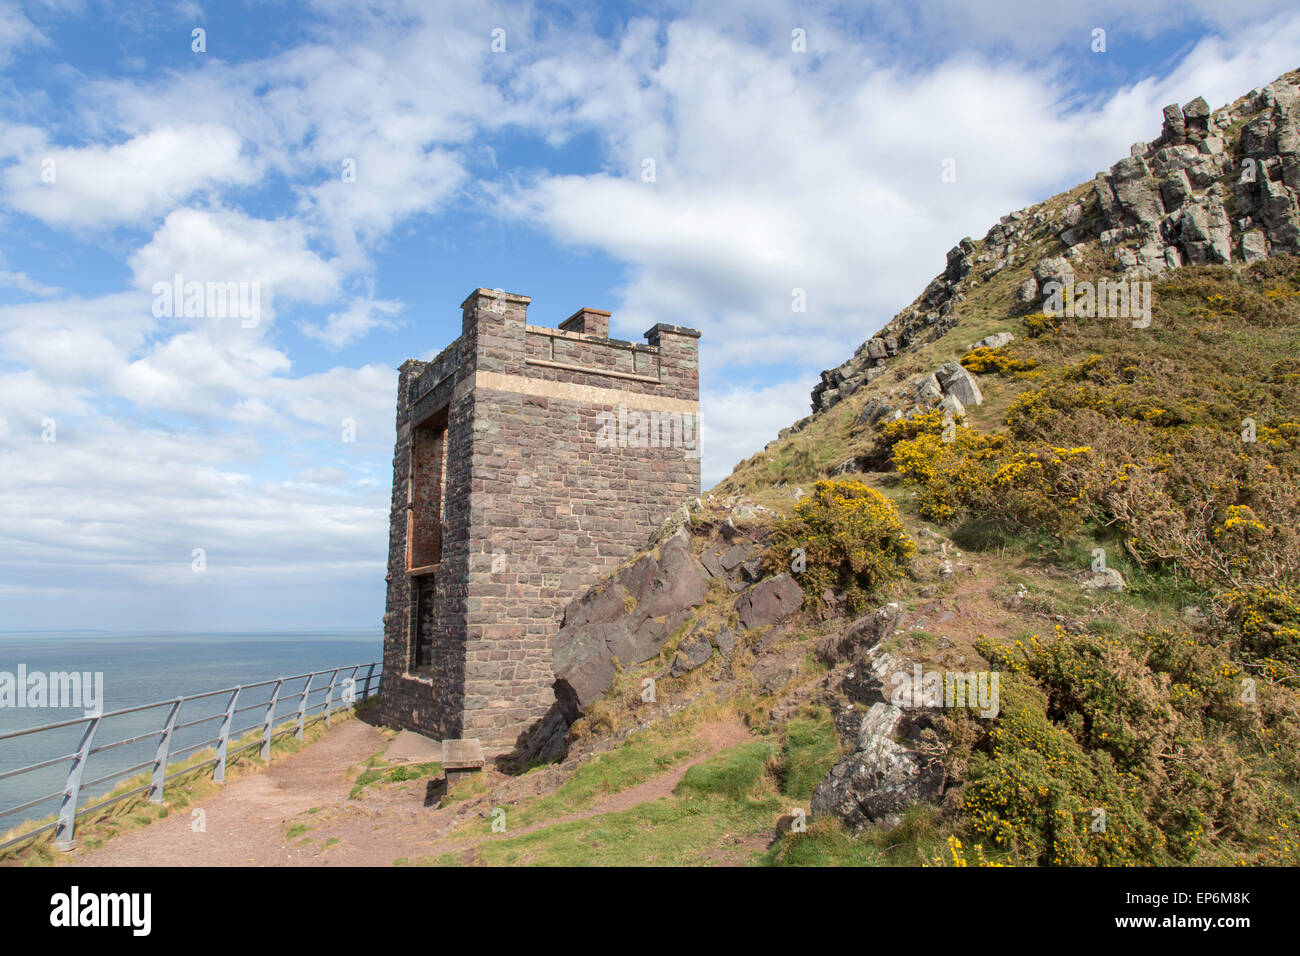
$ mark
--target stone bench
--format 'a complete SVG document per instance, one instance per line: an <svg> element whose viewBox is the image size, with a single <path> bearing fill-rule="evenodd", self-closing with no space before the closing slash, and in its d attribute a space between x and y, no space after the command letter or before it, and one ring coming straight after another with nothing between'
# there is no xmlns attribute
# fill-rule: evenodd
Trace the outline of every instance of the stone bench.
<svg viewBox="0 0 1300 956"><path fill-rule="evenodd" d="M464 778L482 770L485 762L480 740L475 738L446 740L442 741L442 762L448 789Z"/></svg>

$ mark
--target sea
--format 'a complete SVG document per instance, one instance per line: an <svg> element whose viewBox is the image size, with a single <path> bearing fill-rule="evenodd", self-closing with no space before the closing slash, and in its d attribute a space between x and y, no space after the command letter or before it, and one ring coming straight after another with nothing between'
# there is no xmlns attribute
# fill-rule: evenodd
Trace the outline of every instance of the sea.
<svg viewBox="0 0 1300 956"><path fill-rule="evenodd" d="M359 630L276 630L244 632L0 632L0 737L12 731L77 720L90 711L104 713L328 669L343 668L334 697L339 701L356 664L355 696L364 696L369 665L382 660L382 629ZM58 812L71 761L64 759L38 770L7 776L10 771L75 753L88 725L84 722L0 741L0 837L23 822L44 818ZM156 736L91 754L85 765L79 807L109 792L120 778L101 778L154 760L158 741ZM172 754L216 737L231 695L227 693L184 704L176 717L176 725L212 718L173 732ZM171 707L164 706L101 720L91 746L100 747L163 728ZM274 686L242 689L235 707L251 709L236 713L231 731L260 728ZM43 702L37 690L43 674L82 674L80 697L47 692ZM288 698L304 689L306 679L284 682L275 711L275 722L295 718L299 701ZM322 704L326 694L314 691L308 698L310 704ZM375 667L369 692L377 693L379 669ZM328 683L328 673L312 682L317 689ZM16 685L21 674L26 677L26 689Z"/></svg>

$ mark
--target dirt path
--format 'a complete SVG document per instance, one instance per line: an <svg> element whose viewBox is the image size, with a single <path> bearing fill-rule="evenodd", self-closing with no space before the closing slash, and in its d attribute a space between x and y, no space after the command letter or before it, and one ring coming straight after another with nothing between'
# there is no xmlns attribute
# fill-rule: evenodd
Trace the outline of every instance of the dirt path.
<svg viewBox="0 0 1300 956"><path fill-rule="evenodd" d="M107 840L99 850L78 849L74 854L76 864L92 866L131 866L172 865L214 866L319 864L315 848L286 845L285 824L312 809L346 803L351 784L344 771L385 747L386 740L379 730L359 720L348 720L331 729L324 737L295 754L279 759L266 772L254 773L228 783L217 796L200 801L151 824ZM195 832L196 810L202 811L203 832Z"/></svg>
<svg viewBox="0 0 1300 956"><path fill-rule="evenodd" d="M483 841L517 836L552 824L617 812L670 795L688 769L727 748L749 739L748 729L737 723L713 723L698 729L705 748L691 760L628 789L605 797L585 810L509 832L472 837L450 836L456 825L497 805L555 790L569 774L556 772L511 778L489 773L490 794L439 809L428 779L371 788L360 801L348 799L355 779L345 771L385 748L389 739L378 729L354 719L332 729L322 739L272 765L269 770L230 782L218 795L196 803L165 818L107 841L99 850L75 850L72 861L86 866L268 866L391 865L395 860L471 850ZM204 831L194 831L195 810L202 811Z"/></svg>

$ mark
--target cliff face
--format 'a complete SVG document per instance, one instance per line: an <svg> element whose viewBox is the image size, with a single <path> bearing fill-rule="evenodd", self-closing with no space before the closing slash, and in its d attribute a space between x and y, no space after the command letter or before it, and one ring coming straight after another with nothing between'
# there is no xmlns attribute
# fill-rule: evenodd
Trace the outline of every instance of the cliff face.
<svg viewBox="0 0 1300 956"><path fill-rule="evenodd" d="M1009 272L1017 273L1016 300L1026 311L1041 303L1044 283L1069 276L1075 263L1091 252L1101 252L1111 268L1125 278L1156 275L1180 266L1254 261L1273 255L1300 252L1300 71L1294 71L1214 112L1203 98L1165 108L1161 135L1151 142L1134 144L1129 155L1087 184L1051 200L1004 216L978 242L966 237L948 252L946 267L915 300L838 367L823 372L811 395L813 413L828 409L884 373L892 359L915 346L940 339L957 326L959 307L974 290Z"/></svg>

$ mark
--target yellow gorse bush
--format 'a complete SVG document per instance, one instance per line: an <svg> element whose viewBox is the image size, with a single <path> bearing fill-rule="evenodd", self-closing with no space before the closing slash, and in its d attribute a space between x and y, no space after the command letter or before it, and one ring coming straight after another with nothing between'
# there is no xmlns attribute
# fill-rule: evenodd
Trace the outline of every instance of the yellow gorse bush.
<svg viewBox="0 0 1300 956"><path fill-rule="evenodd" d="M772 572L789 571L795 549L802 549L804 569L795 575L806 593L817 601L828 587L843 590L855 611L881 595L892 580L904 573L916 548L906 533L896 507L884 495L857 480L823 480L815 483L812 494L797 502L792 515L777 526L764 565Z"/></svg>
<svg viewBox="0 0 1300 956"><path fill-rule="evenodd" d="M959 362L972 373L983 374L994 372L1005 375L1031 371L1038 365L1034 358L1016 358L1007 353L1007 345L998 348L980 347L968 352Z"/></svg>

